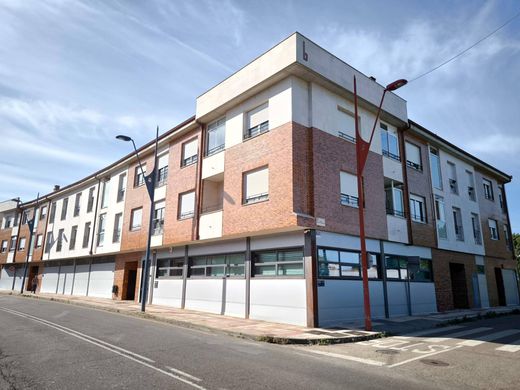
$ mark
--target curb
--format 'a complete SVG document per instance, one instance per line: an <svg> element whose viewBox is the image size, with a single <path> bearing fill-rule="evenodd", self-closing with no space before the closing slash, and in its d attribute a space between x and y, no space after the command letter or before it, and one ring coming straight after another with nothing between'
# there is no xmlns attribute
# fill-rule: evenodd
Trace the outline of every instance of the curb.
<svg viewBox="0 0 520 390"><path fill-rule="evenodd" d="M8 293L0 293L0 295L8 295L31 299L36 299L50 301L104 311L134 317L151 320L190 329L206 331L238 338L255 341L281 345L327 345L358 342L385 337L385 332L375 332L374 334L335 338L329 337L308 339L276 336L267 334L263 335L253 335L237 331L232 331L198 324L194 324L190 322L167 318L153 314L138 312L140 311L130 311L120 310L116 308L102 306L59 297L46 297L38 295L13 293L13 291Z"/></svg>

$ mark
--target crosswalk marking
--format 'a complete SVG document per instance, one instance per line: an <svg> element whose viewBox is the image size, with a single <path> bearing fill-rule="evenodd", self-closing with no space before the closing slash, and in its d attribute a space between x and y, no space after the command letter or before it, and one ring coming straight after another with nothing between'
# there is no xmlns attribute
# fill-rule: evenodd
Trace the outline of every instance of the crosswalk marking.
<svg viewBox="0 0 520 390"><path fill-rule="evenodd" d="M435 329L430 329L414 332L401 336L396 336L396 338L402 338L415 337L428 335L440 333L447 331L450 331L458 329L464 328L464 326L458 325L452 325L454 326L443 327Z"/></svg>
<svg viewBox="0 0 520 390"><path fill-rule="evenodd" d="M503 347L501 347L495 349L499 351L512 352L512 353L520 351L520 339L518 339L506 345L501 346Z"/></svg>
<svg viewBox="0 0 520 390"><path fill-rule="evenodd" d="M488 341L492 341L519 333L520 333L520 329L510 329L502 331L493 333L478 337L473 340L468 340L458 343L458 345L472 347L480 345Z"/></svg>
<svg viewBox="0 0 520 390"><path fill-rule="evenodd" d="M473 328L453 333L442 335L442 337L441 337L428 338L424 340L428 342L438 343L448 341L452 339L465 336L491 330L494 328L485 327L481 327L479 328Z"/></svg>

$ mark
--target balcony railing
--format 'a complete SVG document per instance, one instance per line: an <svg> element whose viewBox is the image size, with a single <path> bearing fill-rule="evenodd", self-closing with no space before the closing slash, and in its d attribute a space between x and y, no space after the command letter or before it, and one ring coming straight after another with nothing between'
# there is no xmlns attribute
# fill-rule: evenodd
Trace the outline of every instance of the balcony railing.
<svg viewBox="0 0 520 390"><path fill-rule="evenodd" d="M340 201L342 205L346 205L354 207L359 207L359 198L351 195L341 193L340 196Z"/></svg>
<svg viewBox="0 0 520 390"><path fill-rule="evenodd" d="M382 154L387 157L397 161L401 161L399 156L387 150L384 150L383 148Z"/></svg>
<svg viewBox="0 0 520 390"><path fill-rule="evenodd" d="M356 143L356 141L355 137L349 135L343 132L339 131L338 134L339 137L353 143Z"/></svg>
<svg viewBox="0 0 520 390"><path fill-rule="evenodd" d="M208 149L207 153L206 154L207 157L215 154L225 149L225 144L221 144L221 145L215 147L211 149Z"/></svg>
<svg viewBox="0 0 520 390"><path fill-rule="evenodd" d="M198 155L194 155L183 159L182 164L183 167L196 163L198 160Z"/></svg>
<svg viewBox="0 0 520 390"><path fill-rule="evenodd" d="M269 131L269 121L266 121L262 123L247 130L244 134L244 139L248 139L253 138L261 134L265 133Z"/></svg>
<svg viewBox="0 0 520 390"><path fill-rule="evenodd" d="M406 215L404 211L400 210L396 210L391 208L387 208L386 211L387 215L391 215L396 216L401 218L405 218Z"/></svg>
<svg viewBox="0 0 520 390"><path fill-rule="evenodd" d="M181 213L180 212L179 219L183 220L181 219L185 219L192 218L194 215L194 211L190 211Z"/></svg>
<svg viewBox="0 0 520 390"><path fill-rule="evenodd" d="M407 166L416 170L421 171L423 170L422 165L416 163L408 160L406 162Z"/></svg>

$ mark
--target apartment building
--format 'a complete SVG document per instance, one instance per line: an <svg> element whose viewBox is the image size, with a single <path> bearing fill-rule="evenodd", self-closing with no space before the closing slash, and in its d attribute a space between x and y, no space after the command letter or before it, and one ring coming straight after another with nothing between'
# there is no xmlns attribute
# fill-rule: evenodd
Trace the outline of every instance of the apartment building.
<svg viewBox="0 0 520 390"><path fill-rule="evenodd" d="M457 308L519 304L505 186L512 178L465 152L409 119L405 101L394 93L387 93L363 176L364 204L359 204L356 173L353 77L357 77L359 100L358 121L364 138L369 138L383 87L297 32L197 98L195 115L159 137L157 183L154 206L150 204L142 173L133 154L82 180L47 195L36 205L35 201L15 206L18 213L31 208L40 210L28 274L40 276L40 291L62 294L88 295L140 301L141 272L148 231L150 207L154 208L151 239L153 254L149 301L155 304L249 318L311 326L331 326L363 317L358 207L365 207L371 307L374 318L435 312ZM0 288L12 287L27 257L5 258L0 280ZM146 172L154 167L154 141L138 149Z"/></svg>

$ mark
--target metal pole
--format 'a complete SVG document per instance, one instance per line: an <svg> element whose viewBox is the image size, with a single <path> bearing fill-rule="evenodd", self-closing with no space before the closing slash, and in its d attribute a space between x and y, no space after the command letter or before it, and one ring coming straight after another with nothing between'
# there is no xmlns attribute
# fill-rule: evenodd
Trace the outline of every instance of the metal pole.
<svg viewBox="0 0 520 390"><path fill-rule="evenodd" d="M141 311L145 313L146 307L149 279L150 259L152 230L153 226L154 206L155 186L156 182L157 160L158 145L159 127L157 127L156 134L156 138L154 158L154 166L149 175L145 177L145 182L150 199L150 207L149 222L147 244L146 253L144 262L143 279L144 277L142 286L143 288L141 300ZM135 150L137 155L138 155L137 150Z"/></svg>

